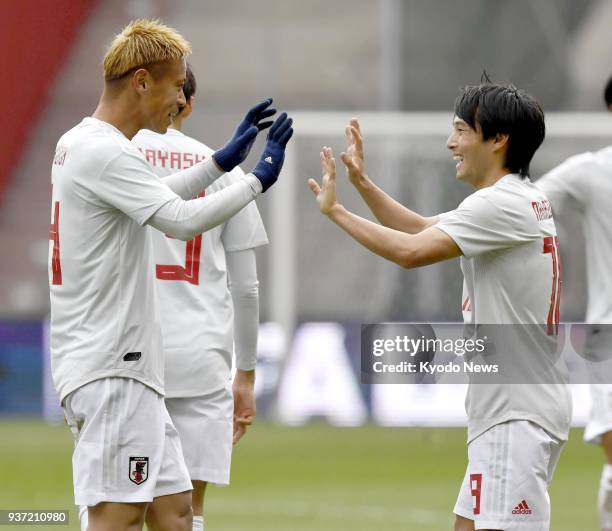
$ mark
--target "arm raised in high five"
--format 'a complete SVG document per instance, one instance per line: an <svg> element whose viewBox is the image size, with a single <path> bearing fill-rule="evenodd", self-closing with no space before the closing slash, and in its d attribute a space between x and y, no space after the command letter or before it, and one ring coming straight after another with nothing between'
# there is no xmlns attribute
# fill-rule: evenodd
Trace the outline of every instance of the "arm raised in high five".
<svg viewBox="0 0 612 531"><path fill-rule="evenodd" d="M156 229L176 238L187 240L214 227L228 219L244 207L258 195L264 192L276 182L282 169L286 146L293 133L292 120L283 112L270 128L264 149L258 162L253 171L240 180L213 194L186 201L177 196L168 201L149 218L148 223Z"/></svg>
<svg viewBox="0 0 612 531"><path fill-rule="evenodd" d="M225 173L230 171L245 160L259 132L270 127L273 122L267 119L271 117L276 113L276 109L270 107L273 98L267 98L250 109L238 125L232 138L220 149L215 152L212 157L181 171L172 174L162 179L164 183L179 196L186 200L196 196L207 188L213 182Z"/></svg>
<svg viewBox="0 0 612 531"><path fill-rule="evenodd" d="M243 162L247 157L258 133L272 125L272 120L263 121L275 114L276 109L269 107L272 103L272 97L264 100L249 110L244 118L239 124L232 138L227 142L225 146L215 152L212 157L219 168L226 172L230 171L235 167Z"/></svg>
<svg viewBox="0 0 612 531"><path fill-rule="evenodd" d="M313 178L308 181L309 186L316 198L320 211L336 224L345 232L362 245L374 253L396 263L404 268L414 268L461 256L461 251L453 239L444 232L434 227L429 227L416 234L411 234L378 224L365 219L349 211L336 201L336 169L332 151L329 147L324 147L321 153L321 164L323 176L321 186Z"/></svg>
<svg viewBox="0 0 612 531"><path fill-rule="evenodd" d="M418 233L435 224L438 220L438 216L428 217L422 216L402 205L387 194L373 182L365 172L364 165L364 156L363 139L357 118L352 118L345 131L347 143L347 150L341 154L341 158L346 168L346 173L348 178L358 191L378 221L386 227L413 234Z"/></svg>

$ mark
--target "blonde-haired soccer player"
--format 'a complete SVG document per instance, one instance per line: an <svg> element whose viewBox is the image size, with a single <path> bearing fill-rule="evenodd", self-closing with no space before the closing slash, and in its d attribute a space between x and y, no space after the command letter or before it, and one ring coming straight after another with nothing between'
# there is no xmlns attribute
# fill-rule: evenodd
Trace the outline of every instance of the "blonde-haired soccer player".
<svg viewBox="0 0 612 531"><path fill-rule="evenodd" d="M130 139L144 127L164 134L180 106L184 105L185 58L191 47L177 32L157 21L133 21L115 39L104 60L104 89L96 112L59 138L52 166L52 216L50 233L49 272L51 307L51 349L53 378L76 443L73 458L73 475L76 504L88 507L89 530L140 530L146 517L149 530L191 530L191 486L178 435L164 406L162 339L155 295L150 235L144 224L185 241L227 220L275 182L282 166L284 149L292 133L291 122L283 112L272 127L259 164L240 181L211 196L187 201L244 160L259 130L272 125L262 120L274 114L268 99L249 111L229 142L204 162L160 180Z"/></svg>
<svg viewBox="0 0 612 531"><path fill-rule="evenodd" d="M550 200L555 216L571 215L572 207L581 220L584 234L587 265L588 302L586 316L589 327L588 353L590 360L601 362L609 360L612 354L612 277L609 271L612 255L612 145L595 152L587 152L571 157L544 175L536 184ZM600 526L603 531L612 531L612 383L609 372L596 363L591 386L592 405L589 420L584 433L585 442L602 445L606 459L600 481L598 499ZM604 100L608 110L612 112L612 76L608 81L604 91Z"/></svg>
<svg viewBox="0 0 612 531"><path fill-rule="evenodd" d="M192 504L194 514L193 531L202 531L204 527L204 500L207 484L229 485L232 445L240 439L256 413L254 386L259 315L258 280L254 247L269 243L256 203L252 202L229 220L185 244L153 230L153 248L164 345L166 406L180 436L183 452L193 485ZM182 132L184 120L191 115L196 91L196 79L189 65L184 90L186 103L179 111L167 133L163 135L147 130L140 131L133 140L161 178L178 169L188 167L212 155L212 149ZM245 176L238 166L206 189L206 195L215 193ZM236 375L232 386L231 378L232 353L236 353Z"/></svg>

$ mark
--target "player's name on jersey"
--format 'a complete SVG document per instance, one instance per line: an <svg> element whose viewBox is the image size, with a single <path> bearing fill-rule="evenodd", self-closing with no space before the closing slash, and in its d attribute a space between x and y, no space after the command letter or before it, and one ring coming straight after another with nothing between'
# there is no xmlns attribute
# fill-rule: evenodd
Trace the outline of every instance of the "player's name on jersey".
<svg viewBox="0 0 612 531"><path fill-rule="evenodd" d="M159 149L145 149L139 148L147 160L152 166L172 169L177 170L188 168L204 160L206 156L200 153L182 152L178 152Z"/></svg>
<svg viewBox="0 0 612 531"><path fill-rule="evenodd" d="M538 220L541 221L553 218L551 203L547 200L543 200L541 201L533 201L531 204L534 211Z"/></svg>

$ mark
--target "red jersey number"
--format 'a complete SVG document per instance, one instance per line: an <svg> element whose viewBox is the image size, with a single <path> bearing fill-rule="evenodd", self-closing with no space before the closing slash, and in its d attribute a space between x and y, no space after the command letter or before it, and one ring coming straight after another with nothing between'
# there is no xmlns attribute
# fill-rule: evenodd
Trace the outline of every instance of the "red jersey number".
<svg viewBox="0 0 612 531"><path fill-rule="evenodd" d="M175 265L166 265L156 264L156 278L162 280L166 280L185 281L194 285L199 285L199 280L200 260L202 241L202 235L198 235L193 239L187 242L186 249L185 266ZM201 193L197 197L204 197L205 193Z"/></svg>
<svg viewBox="0 0 612 531"><path fill-rule="evenodd" d="M156 265L156 277L161 280L172 280L185 281L195 285L199 285L200 256L202 239L202 235L198 235L194 239L187 242L186 249L186 253L185 266L175 265Z"/></svg>
<svg viewBox="0 0 612 531"><path fill-rule="evenodd" d="M50 228L49 238L53 243L53 247L51 263L52 273L52 285L62 285L62 275L60 257L59 221L60 211L60 203L56 201L53 207L54 209L52 221Z"/></svg>
<svg viewBox="0 0 612 531"><path fill-rule="evenodd" d="M470 490L471 494L474 499L473 510L474 515L480 515L481 505L482 479L482 474L470 474Z"/></svg>
<svg viewBox="0 0 612 531"><path fill-rule="evenodd" d="M544 238L543 243L543 254L551 254L552 258L552 271L553 269L552 282L551 297L547 321L547 327L548 335L558 335L558 330L560 317L561 275L561 262L559 253L558 236L549 236Z"/></svg>

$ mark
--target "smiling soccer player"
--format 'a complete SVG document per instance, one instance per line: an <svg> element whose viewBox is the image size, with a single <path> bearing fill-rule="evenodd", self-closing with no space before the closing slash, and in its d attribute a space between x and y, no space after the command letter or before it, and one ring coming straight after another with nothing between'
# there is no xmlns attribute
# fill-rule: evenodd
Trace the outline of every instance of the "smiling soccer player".
<svg viewBox="0 0 612 531"><path fill-rule="evenodd" d="M215 194L187 201L245 159L259 131L272 124L262 120L274 114L269 98L249 111L230 141L205 161L160 180L130 139L144 127L164 134L180 107L184 105L185 60L191 46L175 31L157 21L141 20L130 23L113 41L104 59L104 89L96 111L60 138L52 166L52 216L49 253L49 277L51 301L51 350L53 379L76 442L72 463L76 505L88 506L89 530L141 530L146 513L149 530L191 530L191 484L177 433L164 406L162 339L155 293L150 231L142 226L147 225L174 237L187 240L229 219L275 182L281 170L285 145L267 140L259 165L249 174ZM272 128L290 135L292 121L283 113ZM155 499L159 508L154 519L147 514L148 504Z"/></svg>
<svg viewBox="0 0 612 531"><path fill-rule="evenodd" d="M477 189L453 211L426 218L406 208L377 187L365 172L363 142L358 121L353 118L346 131L348 148L341 156L349 178L380 223L371 222L346 210L336 199L336 170L332 150L326 146L321 153L322 185L311 179L308 183L321 211L349 235L371 251L406 268L412 268L460 257L464 276L463 317L466 324L533 324L534 344L545 345L551 341L547 334L556 334L559 312L560 267L555 226L546 198L529 180L529 163L545 136L544 114L540 106L532 97L514 87L488 83L464 88L456 100L452 128L446 144L456 162L456 177ZM569 429L571 413L570 395L566 383L510 384L494 383L470 385L466 401L468 420L468 466L454 510L456 531L487 530L538 530L549 529L550 504L547 490ZM566 375L551 359L546 361L553 382L566 382ZM551 351L543 347L533 355L548 357Z"/></svg>

